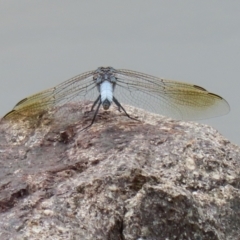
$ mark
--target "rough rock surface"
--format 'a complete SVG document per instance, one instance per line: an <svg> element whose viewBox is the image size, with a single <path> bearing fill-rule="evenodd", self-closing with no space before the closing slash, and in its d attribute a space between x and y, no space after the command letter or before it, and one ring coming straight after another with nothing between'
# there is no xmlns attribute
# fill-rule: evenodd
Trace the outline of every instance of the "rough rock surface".
<svg viewBox="0 0 240 240"><path fill-rule="evenodd" d="M240 240L240 148L232 144L211 127L192 122L176 121L129 107L125 108L132 117L141 116L142 122L132 120L112 108L107 112L100 111L94 125L85 131L80 130L91 121L92 113L84 113L85 107L78 105L69 105L55 111L55 121L47 116L40 118L33 123L26 121L15 123L2 121L0 127L0 239L31 239L44 240L48 239L115 240L179 240L183 239L194 240Z"/></svg>

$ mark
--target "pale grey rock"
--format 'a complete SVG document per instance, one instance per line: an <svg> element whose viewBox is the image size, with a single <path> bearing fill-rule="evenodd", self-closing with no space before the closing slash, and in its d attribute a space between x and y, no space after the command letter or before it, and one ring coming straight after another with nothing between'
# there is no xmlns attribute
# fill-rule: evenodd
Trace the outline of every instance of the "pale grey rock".
<svg viewBox="0 0 240 240"><path fill-rule="evenodd" d="M176 239L207 240L240 240L240 148L232 144L211 127L192 122L176 121L127 106L127 111L134 117L139 116L142 122L132 120L112 108L107 112L100 112L94 125L86 131L80 130L91 121L92 113L83 113L90 105L72 105L63 107L31 124L25 119L23 123L0 122L0 239L30 239L35 240L56 239L86 240L90 239L137 240L172 240ZM55 115L55 121L51 120L51 115Z"/></svg>

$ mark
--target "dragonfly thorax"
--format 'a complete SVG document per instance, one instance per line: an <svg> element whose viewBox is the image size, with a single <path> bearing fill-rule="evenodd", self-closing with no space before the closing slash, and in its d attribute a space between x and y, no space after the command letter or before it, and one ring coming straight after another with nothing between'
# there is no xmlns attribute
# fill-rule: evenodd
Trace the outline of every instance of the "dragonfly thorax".
<svg viewBox="0 0 240 240"><path fill-rule="evenodd" d="M107 80L108 81L113 82L111 83L116 83L116 79L115 75L116 71L114 68L110 67L99 67L95 72L94 76L93 77L93 78L98 85L102 83L102 82Z"/></svg>

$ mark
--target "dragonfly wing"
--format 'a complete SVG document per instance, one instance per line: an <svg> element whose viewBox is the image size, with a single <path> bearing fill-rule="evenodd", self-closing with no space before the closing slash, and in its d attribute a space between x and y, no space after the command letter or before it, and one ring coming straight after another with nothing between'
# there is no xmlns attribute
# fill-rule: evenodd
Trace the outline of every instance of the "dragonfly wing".
<svg viewBox="0 0 240 240"><path fill-rule="evenodd" d="M228 103L221 97L215 94L209 92L205 89L196 85L159 78L144 74L128 70L117 70L116 76L117 80L117 85L114 94L117 99L121 102L132 105L160 114L178 119L193 120L210 118L226 114L229 112L230 108Z"/></svg>
<svg viewBox="0 0 240 240"><path fill-rule="evenodd" d="M34 117L48 110L53 107L60 106L68 102L73 102L83 100L95 100L99 94L97 89L93 80L93 75L94 71L90 71L79 75L68 80L58 85L57 86L30 96L22 100L16 104L12 111L4 116L5 119L17 119L21 116Z"/></svg>

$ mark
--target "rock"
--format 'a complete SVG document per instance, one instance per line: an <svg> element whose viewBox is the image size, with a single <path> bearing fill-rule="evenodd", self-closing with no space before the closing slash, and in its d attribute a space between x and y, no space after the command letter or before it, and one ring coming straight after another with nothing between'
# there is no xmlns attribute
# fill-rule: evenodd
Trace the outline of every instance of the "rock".
<svg viewBox="0 0 240 240"><path fill-rule="evenodd" d="M143 120L139 121L131 120L112 107L108 112L100 111L93 126L84 131L80 130L90 122L93 114L84 112L91 105L77 104L69 104L44 117L30 122L26 119L18 122L2 121L0 127L0 239L38 239L44 239L119 240L172 240L176 239L217 240L240 239L240 148L232 144L211 127L197 123L176 121L130 107L125 107L129 114Z"/></svg>

